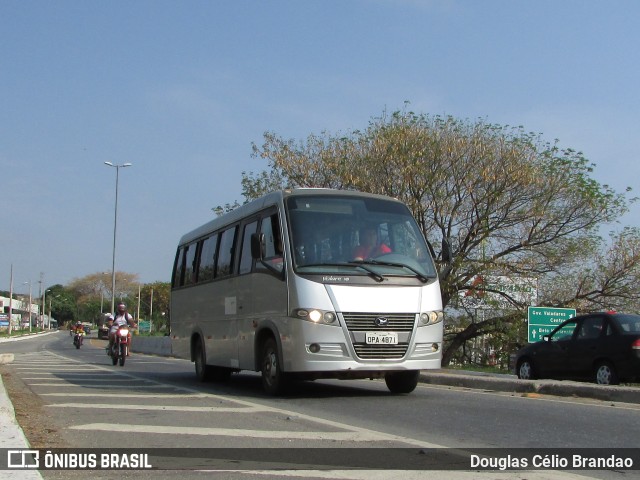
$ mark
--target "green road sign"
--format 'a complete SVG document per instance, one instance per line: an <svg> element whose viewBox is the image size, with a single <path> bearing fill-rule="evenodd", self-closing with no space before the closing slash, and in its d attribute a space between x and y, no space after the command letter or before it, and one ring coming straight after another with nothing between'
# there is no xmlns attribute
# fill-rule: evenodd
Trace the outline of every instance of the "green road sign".
<svg viewBox="0 0 640 480"><path fill-rule="evenodd" d="M138 323L138 328L139 332L150 332L150 329L151 325L150 321L140 320Z"/></svg>
<svg viewBox="0 0 640 480"><path fill-rule="evenodd" d="M576 313L576 309L537 307L528 307L528 340L530 343L540 341L544 335L548 335L552 331L560 324L569 319L575 317Z"/></svg>

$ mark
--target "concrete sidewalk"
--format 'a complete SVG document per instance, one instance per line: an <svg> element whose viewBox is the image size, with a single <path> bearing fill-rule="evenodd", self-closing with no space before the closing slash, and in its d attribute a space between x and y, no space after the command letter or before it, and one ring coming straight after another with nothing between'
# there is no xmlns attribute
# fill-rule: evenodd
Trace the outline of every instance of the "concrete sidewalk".
<svg viewBox="0 0 640 480"><path fill-rule="evenodd" d="M29 449L30 445L15 417L15 411L6 391L2 378L0 376L0 449L20 450ZM14 470L1 470L0 478L15 480L42 480L42 476L38 470L30 469L18 469ZM11 337L0 339L0 343L14 342L31 338L41 335L47 335L56 333L56 330L25 335L18 335ZM0 356L0 364L12 363L14 359L14 354L10 353L2 353ZM9 458L0 458L0 465L7 466Z"/></svg>
<svg viewBox="0 0 640 480"><path fill-rule="evenodd" d="M7 394L2 380L0 377L0 449L7 449L16 450L29 449L30 446L22 430L16 420L14 408ZM2 470L1 476L3 479L28 480L41 480L42 477L39 471L28 469L20 469L18 470ZM13 354L3 354L0 363L6 363L13 360ZM0 460L0 465L7 465L9 458Z"/></svg>

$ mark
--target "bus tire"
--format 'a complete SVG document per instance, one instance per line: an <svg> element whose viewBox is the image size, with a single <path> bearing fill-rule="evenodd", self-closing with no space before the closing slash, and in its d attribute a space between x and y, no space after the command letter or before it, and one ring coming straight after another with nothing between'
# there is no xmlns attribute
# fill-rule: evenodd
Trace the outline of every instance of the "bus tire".
<svg viewBox="0 0 640 480"><path fill-rule="evenodd" d="M262 384L265 392L270 395L277 395L281 394L286 390L287 382L286 374L282 370L279 360L278 349L276 342L273 338L268 338L264 343L262 348L261 365Z"/></svg>
<svg viewBox="0 0 640 480"><path fill-rule="evenodd" d="M200 382L204 382L210 379L212 370L209 366L206 365L206 354L202 344L201 340L197 340L195 347L195 366L196 376Z"/></svg>
<svg viewBox="0 0 640 480"><path fill-rule="evenodd" d="M410 393L415 389L418 383L420 371L418 370L411 370L413 371L390 372L385 375L385 381L390 392L398 394Z"/></svg>

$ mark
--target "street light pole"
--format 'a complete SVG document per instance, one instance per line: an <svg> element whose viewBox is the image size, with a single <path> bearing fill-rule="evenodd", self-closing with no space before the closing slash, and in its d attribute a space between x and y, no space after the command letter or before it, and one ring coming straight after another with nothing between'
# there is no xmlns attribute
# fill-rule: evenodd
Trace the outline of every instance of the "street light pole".
<svg viewBox="0 0 640 480"><path fill-rule="evenodd" d="M49 296L49 314L47 318L48 324L48 330L51 330L51 296ZM45 289L45 296L46 294L47 293L51 293L51 289L47 289L46 291ZM43 305L43 313L45 310L45 305Z"/></svg>
<svg viewBox="0 0 640 480"><path fill-rule="evenodd" d="M43 279L44 273L40 271L40 280L38 281L39 285L39 296L38 294L40 304L38 307L37 318L38 316L38 326L44 331L44 308L46 292L44 295L43 293L44 281Z"/></svg>
<svg viewBox="0 0 640 480"><path fill-rule="evenodd" d="M31 316L32 310L31 306L32 302L32 283L30 279L29 281L25 282L23 282L24 285L28 284L29 286L29 303L28 308L29 328L29 332L31 332L32 330L31 322L32 324Z"/></svg>
<svg viewBox="0 0 640 480"><path fill-rule="evenodd" d="M101 301L101 312L100 310L101 316L101 318L104 312L103 313L104 306L103 308L104 294L104 287L105 287L104 283L101 277L100 281ZM107 275L110 273L108 272L102 272L102 275Z"/></svg>
<svg viewBox="0 0 640 480"><path fill-rule="evenodd" d="M131 163L118 164L114 164L110 162L103 162L108 166L116 168L116 178L115 201L114 224L113 242L112 265L112 286L111 313L113 314L115 311L115 299L116 277L115 263L116 249L117 216L118 202L118 192L119 170L121 168L128 167L132 165Z"/></svg>
<svg viewBox="0 0 640 480"><path fill-rule="evenodd" d="M44 321L46 314L45 310L46 300L46 287L44 286L43 279L43 275L44 275L41 271L41 286L43 293L42 292L41 305L41 327L43 331L44 329Z"/></svg>

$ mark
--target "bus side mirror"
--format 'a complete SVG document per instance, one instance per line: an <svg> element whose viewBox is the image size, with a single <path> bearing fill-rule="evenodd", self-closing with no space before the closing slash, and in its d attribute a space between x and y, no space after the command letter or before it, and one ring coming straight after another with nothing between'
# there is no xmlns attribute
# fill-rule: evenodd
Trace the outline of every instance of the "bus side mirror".
<svg viewBox="0 0 640 480"><path fill-rule="evenodd" d="M253 258L259 260L264 257L265 249L264 234L260 233L255 233L251 235L251 254Z"/></svg>

